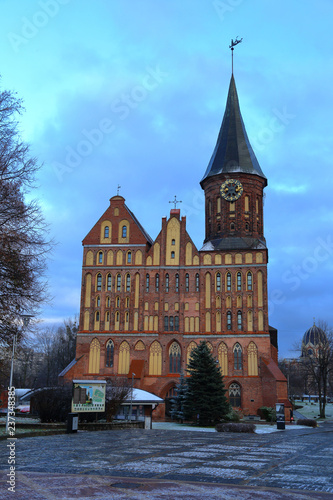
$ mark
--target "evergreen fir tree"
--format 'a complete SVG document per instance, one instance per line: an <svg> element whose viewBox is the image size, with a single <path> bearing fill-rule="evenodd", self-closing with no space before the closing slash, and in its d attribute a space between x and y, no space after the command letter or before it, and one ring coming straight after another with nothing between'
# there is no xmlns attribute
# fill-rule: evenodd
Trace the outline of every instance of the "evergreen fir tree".
<svg viewBox="0 0 333 500"><path fill-rule="evenodd" d="M180 420L182 424L185 418L184 411L184 406L186 398L187 392L187 383L184 374L181 372L179 384L176 387L177 396L172 400L172 406L170 414L173 419Z"/></svg>
<svg viewBox="0 0 333 500"><path fill-rule="evenodd" d="M189 376L187 380L187 390L185 403L184 407L186 419L197 421L199 425L204 426L215 424L221 420L230 410L230 405L225 395L226 391L221 373L220 368L210 352L206 342L202 342L192 351L187 369Z"/></svg>

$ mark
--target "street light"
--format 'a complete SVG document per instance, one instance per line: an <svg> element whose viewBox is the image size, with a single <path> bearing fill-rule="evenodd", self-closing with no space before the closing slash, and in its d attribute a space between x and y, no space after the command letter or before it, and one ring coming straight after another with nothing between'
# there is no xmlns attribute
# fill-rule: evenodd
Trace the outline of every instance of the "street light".
<svg viewBox="0 0 333 500"><path fill-rule="evenodd" d="M14 364L15 350L17 339L17 334L15 333L14 335L11 362L10 379L9 386L9 390L11 390L13 379ZM23 321L23 325L22 330L27 327L29 323L32 316L33 315L24 314L20 315L20 316ZM9 422L9 416L8 399L7 401L7 406L6 427L6 433L8 432Z"/></svg>

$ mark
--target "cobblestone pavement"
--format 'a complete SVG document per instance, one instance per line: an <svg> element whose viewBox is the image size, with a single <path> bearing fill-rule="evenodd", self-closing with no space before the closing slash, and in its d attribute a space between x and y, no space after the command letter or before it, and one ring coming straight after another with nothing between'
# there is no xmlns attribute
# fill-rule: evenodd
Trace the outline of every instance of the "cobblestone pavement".
<svg viewBox="0 0 333 500"><path fill-rule="evenodd" d="M8 461L10 449L6 440L0 442L0 499L97 499L242 499L271 499L275 500L333 498L333 423L326 423L315 429L309 428L269 434L239 434L157 430L136 430L89 432L80 432L76 434L26 438L15 441L15 473L16 489L14 493L8 491L9 468Z"/></svg>

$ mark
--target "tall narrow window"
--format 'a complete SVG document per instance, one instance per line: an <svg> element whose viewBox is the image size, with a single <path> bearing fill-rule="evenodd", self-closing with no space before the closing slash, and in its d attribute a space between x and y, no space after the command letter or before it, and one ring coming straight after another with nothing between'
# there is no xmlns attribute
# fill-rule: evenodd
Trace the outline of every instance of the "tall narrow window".
<svg viewBox="0 0 333 500"><path fill-rule="evenodd" d="M126 277L126 291L129 292L131 288L131 281L130 274L127 274Z"/></svg>
<svg viewBox="0 0 333 500"><path fill-rule="evenodd" d="M240 291L242 288L242 277L241 272L238 272L237 275L237 291Z"/></svg>
<svg viewBox="0 0 333 500"><path fill-rule="evenodd" d="M179 316L175 316L174 319L174 330L177 331L179 330Z"/></svg>
<svg viewBox="0 0 333 500"><path fill-rule="evenodd" d="M219 292L221 291L221 274L218 272L216 275L216 291Z"/></svg>
<svg viewBox="0 0 333 500"><path fill-rule="evenodd" d="M175 291L178 292L179 292L179 274L176 274L175 279Z"/></svg>
<svg viewBox="0 0 333 500"><path fill-rule="evenodd" d="M97 287L96 285L97 291L101 291L102 289L102 275L99 273L97 276Z"/></svg>
<svg viewBox="0 0 333 500"><path fill-rule="evenodd" d="M232 316L230 311L228 311L227 314L227 330L231 330L232 328Z"/></svg>
<svg viewBox="0 0 333 500"><path fill-rule="evenodd" d="M231 274L229 271L227 274L227 291L231 291Z"/></svg>
<svg viewBox="0 0 333 500"><path fill-rule="evenodd" d="M113 367L114 355L114 344L112 340L109 340L106 345L106 354L105 363L107 367Z"/></svg>
<svg viewBox="0 0 333 500"><path fill-rule="evenodd" d="M241 388L238 383L233 382L235 383L230 384L229 389L229 401L231 406L234 407L241 407Z"/></svg>
<svg viewBox="0 0 333 500"><path fill-rule="evenodd" d="M181 350L179 345L177 342L173 342L170 347L169 350L169 372L172 373L180 373L181 363Z"/></svg>
<svg viewBox="0 0 333 500"><path fill-rule="evenodd" d="M175 252L173 251L171 251L171 259L174 259L175 257Z"/></svg>
<svg viewBox="0 0 333 500"><path fill-rule="evenodd" d="M146 292L149 292L149 283L150 279L149 278L149 274L146 274Z"/></svg>
<svg viewBox="0 0 333 500"><path fill-rule="evenodd" d="M127 236L127 227L125 224L122 228L122 238L126 238Z"/></svg>
<svg viewBox="0 0 333 500"><path fill-rule="evenodd" d="M155 291L158 292L159 292L159 276L158 272L155 276Z"/></svg>
<svg viewBox="0 0 333 500"><path fill-rule="evenodd" d="M127 262L129 265L132 261L132 255L131 251L128 251L127 256Z"/></svg>
<svg viewBox="0 0 333 500"><path fill-rule="evenodd" d="M253 273L249 272L247 274L247 290L252 290L253 283L252 280L252 274Z"/></svg>
<svg viewBox="0 0 333 500"><path fill-rule="evenodd" d="M243 312L239 311L237 313L237 324L238 330L242 330L242 313Z"/></svg>
<svg viewBox="0 0 333 500"><path fill-rule="evenodd" d="M174 319L171 315L169 318L169 331L173 331L174 329Z"/></svg>
<svg viewBox="0 0 333 500"><path fill-rule="evenodd" d="M111 274L108 274L107 277L107 290L110 291L111 291L112 283L112 279Z"/></svg>
<svg viewBox="0 0 333 500"><path fill-rule="evenodd" d="M109 226L105 226L104 231L104 238L109 238Z"/></svg>
<svg viewBox="0 0 333 500"><path fill-rule="evenodd" d="M117 284L117 291L121 291L121 275L119 274L117 274L116 282Z"/></svg>
<svg viewBox="0 0 333 500"><path fill-rule="evenodd" d="M99 294L96 299L96 307L100 307L100 304L101 300Z"/></svg>
<svg viewBox="0 0 333 500"><path fill-rule="evenodd" d="M196 292L199 292L199 288L200 284L199 279L199 275L197 272L196 277Z"/></svg>
<svg viewBox="0 0 333 500"><path fill-rule="evenodd" d="M171 244L174 245L175 245L175 239L172 239L172 240Z"/></svg>
<svg viewBox="0 0 333 500"><path fill-rule="evenodd" d="M169 320L168 316L165 316L164 319L164 329L165 331L169 331Z"/></svg>
<svg viewBox="0 0 333 500"><path fill-rule="evenodd" d="M107 297L106 300L106 307L109 308L110 306L110 297Z"/></svg>
<svg viewBox="0 0 333 500"><path fill-rule="evenodd" d="M99 252L98 255L98 263L102 264L103 262L103 252Z"/></svg>
<svg viewBox="0 0 333 500"><path fill-rule="evenodd" d="M169 292L169 274L166 274L165 279L165 291L168 292Z"/></svg>
<svg viewBox="0 0 333 500"><path fill-rule="evenodd" d="M234 369L237 370L242 370L242 349L239 343L236 343L233 350L234 350Z"/></svg>
<svg viewBox="0 0 333 500"><path fill-rule="evenodd" d="M189 292L189 275L190 274L186 273L185 278L185 291L188 292Z"/></svg>

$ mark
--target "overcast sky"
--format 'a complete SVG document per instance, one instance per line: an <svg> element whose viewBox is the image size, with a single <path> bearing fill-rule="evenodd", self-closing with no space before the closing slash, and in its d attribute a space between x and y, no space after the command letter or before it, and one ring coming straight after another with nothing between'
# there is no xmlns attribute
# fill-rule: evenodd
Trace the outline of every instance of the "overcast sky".
<svg viewBox="0 0 333 500"><path fill-rule="evenodd" d="M50 292L54 298L52 305L44 308L42 318L48 322L59 322L79 312L82 257L82 240L109 205L109 199L116 194L118 184L127 204L153 239L159 234L162 217L168 215L175 195L182 201L181 210L187 217L187 230L199 249L204 240L204 196L199 184L212 154L223 116L231 73L230 41L238 36L244 40L234 51L234 72L241 110L249 138L268 183L265 201L265 234L269 251L269 278L270 324L279 330L280 357L294 356L293 345L313 323L314 316L333 326L333 227L332 223L333 51L332 28L333 2L328 0L95 0L1 0L1 89L14 90L24 101L26 112L21 121L22 133L43 166L38 178L39 186L32 195L39 199L53 236L58 243L49 265Z"/></svg>

